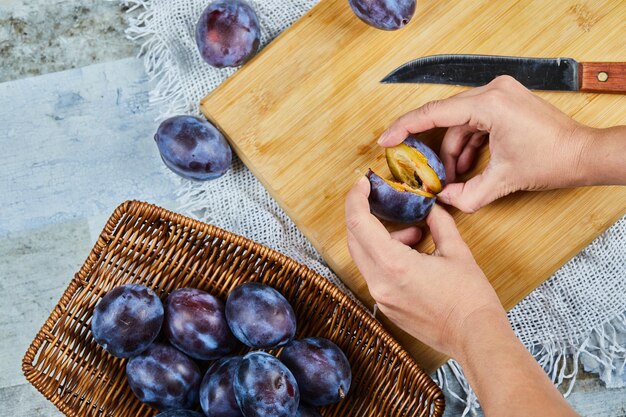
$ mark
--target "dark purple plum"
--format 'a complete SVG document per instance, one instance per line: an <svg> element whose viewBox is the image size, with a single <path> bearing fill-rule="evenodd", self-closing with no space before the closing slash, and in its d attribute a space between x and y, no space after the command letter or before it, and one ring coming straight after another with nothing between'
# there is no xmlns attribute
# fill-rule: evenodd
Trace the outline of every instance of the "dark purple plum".
<svg viewBox="0 0 626 417"><path fill-rule="evenodd" d="M170 118L161 123L154 137L163 161L167 167L177 174L185 178L201 181L210 180L220 177L230 168L232 160L232 151L226 140L219 130L207 121L196 117L183 115Z"/></svg>
<svg viewBox="0 0 626 417"><path fill-rule="evenodd" d="M131 389L139 400L161 411L176 409L190 409L195 407L198 401L199 389L201 378L201 373L196 363L184 354L170 345L159 343L153 343L150 347L139 355L132 358L127 362L126 371L127 379Z"/></svg>
<svg viewBox="0 0 626 417"><path fill-rule="evenodd" d="M214 363L207 371L202 381L200 388L200 403L204 412L207 417L243 417L236 399L233 385L236 372L243 358L238 356L222 359Z"/></svg>
<svg viewBox="0 0 626 417"><path fill-rule="evenodd" d="M176 410L171 410L160 413L155 416L156 417L205 417L200 413L195 411L178 409Z"/></svg>
<svg viewBox="0 0 626 417"><path fill-rule="evenodd" d="M91 328L94 339L106 350L115 357L126 358L134 356L142 352L157 338L163 322L164 312L162 303L156 293L151 289L142 285L130 284L117 287L109 291L99 302L96 306L92 317Z"/></svg>
<svg viewBox="0 0 626 417"><path fill-rule="evenodd" d="M232 352L237 346L237 341L233 335L226 321L224 310L224 303L220 300L208 293L194 288L182 288L173 291L166 300L165 311L164 332L171 344L192 358L203 360L211 360L223 357Z"/></svg>
<svg viewBox="0 0 626 417"><path fill-rule="evenodd" d="M350 365L347 358L341 349L328 339L315 337L298 340L294 340L284 348L279 358L292 372L299 386L302 401L313 406L324 406L336 403L343 399L348 393L351 384L352 376Z"/></svg>
<svg viewBox="0 0 626 417"><path fill-rule="evenodd" d="M284 345L293 339L296 329L296 319L294 311L288 301L276 290L266 285L255 283L246 283L233 289L227 298L225 311L227 321L236 338L246 345L253 348L275 348Z"/></svg>
<svg viewBox="0 0 626 417"><path fill-rule="evenodd" d="M238 0L219 0L210 4L203 12L197 24L196 31L196 42L202 58L209 64L218 68L227 67L236 67L242 65L255 55L259 49L261 32L259 22L255 11L246 1Z"/></svg>
<svg viewBox="0 0 626 417"><path fill-rule="evenodd" d="M354 12L361 20L370 25L379 29L386 30L396 30L405 26L412 18L415 12L416 6L416 0L349 0L349 4Z"/></svg>
<svg viewBox="0 0 626 417"><path fill-rule="evenodd" d="M236 398L244 417L291 417L296 414L300 398L297 382L291 372L275 357L263 352L251 352L244 357L237 371L234 384Z"/></svg>
<svg viewBox="0 0 626 417"><path fill-rule="evenodd" d="M300 404L300 405L297 412L295 417L322 417L319 411L315 408L310 407L302 404Z"/></svg>
<svg viewBox="0 0 626 417"><path fill-rule="evenodd" d="M436 201L436 196L442 189L445 184L446 179L444 167L437 154L416 138L411 136L406 139L402 144L386 149L386 159L394 180L387 180L370 170L367 174L371 187L369 199L371 212L381 219L402 223L413 223L423 220L429 213Z"/></svg>
<svg viewBox="0 0 626 417"><path fill-rule="evenodd" d="M370 209L373 214L382 219L399 223L415 223L424 219L430 211L436 200L434 195L430 195L418 194L384 179L372 171L370 169L366 175L370 182L371 191L369 197Z"/></svg>

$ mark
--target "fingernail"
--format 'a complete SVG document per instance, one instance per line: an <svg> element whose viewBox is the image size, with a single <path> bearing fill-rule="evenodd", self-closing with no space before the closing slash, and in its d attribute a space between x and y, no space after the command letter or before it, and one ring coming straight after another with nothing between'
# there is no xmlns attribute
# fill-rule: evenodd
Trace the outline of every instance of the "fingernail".
<svg viewBox="0 0 626 417"><path fill-rule="evenodd" d="M444 188L437 196L438 199L442 202L446 204L449 204L448 191Z"/></svg>
<svg viewBox="0 0 626 417"><path fill-rule="evenodd" d="M360 184L368 181L366 177L363 175L361 175L357 180L355 183L355 185L360 185Z"/></svg>
<svg viewBox="0 0 626 417"><path fill-rule="evenodd" d="M390 133L389 130L386 130L380 137L377 142L378 145L383 145L388 137Z"/></svg>

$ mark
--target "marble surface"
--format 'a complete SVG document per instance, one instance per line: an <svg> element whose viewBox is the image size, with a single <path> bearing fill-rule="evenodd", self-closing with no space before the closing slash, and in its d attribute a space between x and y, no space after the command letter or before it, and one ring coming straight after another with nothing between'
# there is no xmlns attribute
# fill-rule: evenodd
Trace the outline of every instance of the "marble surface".
<svg viewBox="0 0 626 417"><path fill-rule="evenodd" d="M89 0L70 1L64 0L0 0L0 82L72 68L76 68L96 63L134 56L138 50L138 43L126 39L123 33L127 25L126 7L115 1Z"/></svg>
<svg viewBox="0 0 626 417"><path fill-rule="evenodd" d="M156 128L157 111L148 105L149 84L140 60L132 58L0 84L0 108L9 110L0 112L0 142L2 146L0 180L0 298L0 416L22 417L33 416L61 416L58 411L27 383L21 371L21 359L39 329L49 315L73 276L83 263L109 216L117 206L127 199L145 200L175 210L174 195L176 184L162 163L152 137Z"/></svg>
<svg viewBox="0 0 626 417"><path fill-rule="evenodd" d="M0 108L13 110L9 112L0 112L0 125L4 127L2 141L8 145L9 152L0 153L0 163L5 167L0 172L0 191L5 202L0 220L0 235L7 235L78 217L89 217L99 213L107 214L124 200L140 197L152 201L174 198L174 187L166 176L153 137L157 124L155 120L158 112L148 105L148 81L140 62L132 57L122 61L99 64L67 72L54 73L39 77L0 84Z"/></svg>

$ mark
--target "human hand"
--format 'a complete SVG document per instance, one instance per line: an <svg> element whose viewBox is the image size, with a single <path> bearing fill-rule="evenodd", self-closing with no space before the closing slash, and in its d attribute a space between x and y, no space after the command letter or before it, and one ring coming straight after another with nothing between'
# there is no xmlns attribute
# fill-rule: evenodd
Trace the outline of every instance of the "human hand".
<svg viewBox="0 0 626 417"><path fill-rule="evenodd" d="M543 190L587 184L589 175L583 156L591 144L595 130L578 123L547 102L532 93L510 76L501 76L485 86L472 89L443 100L430 102L396 120L381 137L379 144L386 147L394 146L402 142L409 134L422 132L437 127L449 127L442 143L440 154L445 167L448 184L438 196L441 201L454 206L466 212L474 212L493 201L518 190ZM485 171L464 183L454 183L458 174L464 174L473 166L478 150L489 139L491 158Z"/></svg>
<svg viewBox="0 0 626 417"><path fill-rule="evenodd" d="M421 239L421 229L414 227L391 233L371 214L368 199L370 188L369 182L363 176L348 193L346 204L346 217L348 244L351 256L364 277L380 311L399 327L425 343L450 356L456 357L460 354L470 326L463 326L472 315L487 311L506 321L506 314L493 288L475 261L469 249L460 236L453 219L442 207L435 205L426 220L437 249L432 255L420 253L410 247Z"/></svg>

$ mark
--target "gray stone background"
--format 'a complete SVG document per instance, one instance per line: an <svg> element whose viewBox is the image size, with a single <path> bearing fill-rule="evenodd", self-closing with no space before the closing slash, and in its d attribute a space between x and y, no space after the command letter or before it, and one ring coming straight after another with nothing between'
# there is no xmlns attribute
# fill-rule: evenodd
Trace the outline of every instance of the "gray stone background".
<svg viewBox="0 0 626 417"><path fill-rule="evenodd" d="M127 39L124 35L126 23L125 7L116 2L93 0L72 1L54 0L0 0L0 82L81 67L96 63L134 56L138 50L138 44Z"/></svg>
<svg viewBox="0 0 626 417"><path fill-rule="evenodd" d="M59 412L27 383L21 373L21 359L32 339L49 314L73 275L83 262L110 213L122 201L133 198L150 201L168 208L175 208L174 185L165 175L151 137L156 127L154 120L159 112L148 105L149 84L140 61L135 58L140 45L124 37L127 16L125 7L116 2L82 0L74 1L46 0L0 0L0 141L2 145L0 179L0 336L0 416L61 416ZM569 401L583 416L626 416L626 390L608 391L594 376L581 373ZM452 399L448 399L446 416L460 415L463 406Z"/></svg>

